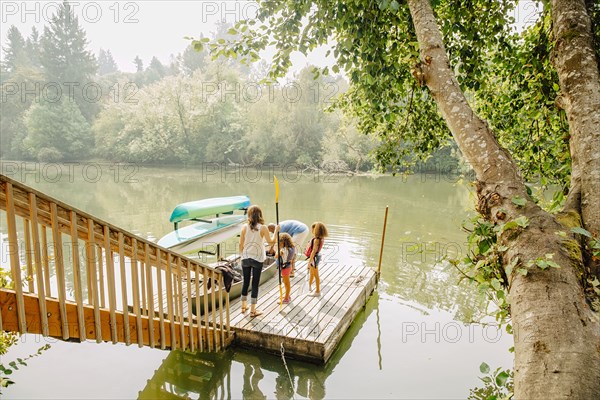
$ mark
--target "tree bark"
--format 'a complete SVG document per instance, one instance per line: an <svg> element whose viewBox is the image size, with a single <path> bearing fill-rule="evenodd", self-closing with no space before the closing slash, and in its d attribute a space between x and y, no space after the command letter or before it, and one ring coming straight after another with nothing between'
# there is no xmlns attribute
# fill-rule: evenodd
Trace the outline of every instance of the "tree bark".
<svg viewBox="0 0 600 400"><path fill-rule="evenodd" d="M515 399L557 398L595 398L600 392L600 324L597 316L586 303L580 277L583 266L581 247L565 225L533 203L527 194L516 164L508 153L499 145L487 123L475 114L461 90L450 66L441 35L429 0L408 0L421 52L421 63L416 67L415 76L429 88L460 149L476 173L478 181L478 210L489 222L500 223L525 215L530 222L526 229L508 230L498 240L509 247L502 259L505 266L513 260L518 260L521 268L527 268L527 275L515 274L509 277L512 320L515 334ZM562 267L542 270L530 261L546 258L546 254L553 254L553 260ZM528 200L522 208L511 201L516 195ZM592 163L585 172L591 173L594 167Z"/></svg>
<svg viewBox="0 0 600 400"><path fill-rule="evenodd" d="M558 73L561 91L561 104L564 108L568 118L571 138L570 143L574 175L572 179L571 192L576 193L580 190L580 205L583 227L596 235L600 235L600 74L595 53L590 17L584 0L552 0L553 35L556 42L553 58L553 63ZM596 265L593 269L596 274L600 273Z"/></svg>

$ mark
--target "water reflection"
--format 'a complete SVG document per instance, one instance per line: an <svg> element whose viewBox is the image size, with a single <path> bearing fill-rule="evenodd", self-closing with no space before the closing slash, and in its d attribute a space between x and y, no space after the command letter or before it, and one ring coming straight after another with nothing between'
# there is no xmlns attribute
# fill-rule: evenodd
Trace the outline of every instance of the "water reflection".
<svg viewBox="0 0 600 400"><path fill-rule="evenodd" d="M350 348L358 333L373 311L378 309L379 296L375 293L365 310L361 311L333 355L330 361L324 366L315 365L286 358L284 362L281 356L248 349L229 350L223 353L188 353L173 350L156 371L145 387L139 394L140 399L172 398L189 399L223 399L238 398L241 392L244 399L259 399L274 398L284 400L295 398L323 399L327 397L327 381L342 358ZM377 338L373 338L380 349L380 331ZM381 352L379 356L381 369Z"/></svg>

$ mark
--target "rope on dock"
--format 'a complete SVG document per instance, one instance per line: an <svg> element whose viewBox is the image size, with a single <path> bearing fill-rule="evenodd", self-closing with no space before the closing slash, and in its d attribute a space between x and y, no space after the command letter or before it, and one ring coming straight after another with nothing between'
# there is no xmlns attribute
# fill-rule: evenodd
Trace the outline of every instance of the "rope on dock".
<svg viewBox="0 0 600 400"><path fill-rule="evenodd" d="M292 390L292 399L295 399L295 390L294 383L289 370L285 357L285 349L282 341L281 343L280 350L283 363L284 366L287 372L288 378L289 379Z"/></svg>

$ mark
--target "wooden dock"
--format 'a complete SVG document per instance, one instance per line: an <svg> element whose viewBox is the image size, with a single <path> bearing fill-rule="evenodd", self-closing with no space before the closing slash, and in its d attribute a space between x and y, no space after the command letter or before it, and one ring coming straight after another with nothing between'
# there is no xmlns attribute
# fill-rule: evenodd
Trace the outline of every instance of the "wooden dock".
<svg viewBox="0 0 600 400"><path fill-rule="evenodd" d="M319 267L321 282L321 297L309 297L306 261L298 262L295 277L291 278L292 287L291 292L292 301L288 304L279 306L279 283L277 277L263 284L259 289L258 309L264 313L254 318L249 317L249 312L241 314L241 302L239 298L230 301L231 328L235 333L234 343L241 346L258 348L262 350L279 354L283 345L286 356L316 363L326 363L361 308L364 307L376 284L376 274L373 269L361 266L344 266L333 263L328 263L325 254L323 265Z"/></svg>

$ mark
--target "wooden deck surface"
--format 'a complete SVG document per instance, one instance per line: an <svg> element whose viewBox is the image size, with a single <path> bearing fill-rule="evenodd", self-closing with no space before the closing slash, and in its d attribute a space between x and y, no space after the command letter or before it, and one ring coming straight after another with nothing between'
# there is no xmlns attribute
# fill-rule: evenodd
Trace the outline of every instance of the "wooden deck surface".
<svg viewBox="0 0 600 400"><path fill-rule="evenodd" d="M249 312L241 313L241 298L230 300L230 326L235 335L235 344L246 347L255 347L274 353L280 353L282 343L287 356L316 363L326 363L359 311L366 303L376 284L376 274L371 268L360 266L342 266L335 263L324 262L319 268L321 283L321 297L311 297L308 287L306 261L299 261L297 265L295 277L291 278L291 302L282 306L279 303L279 282L277 275L259 287L258 309L264 311L262 315L252 318ZM212 313L201 317L202 321L219 321L219 308L214 320ZM185 296L182 303L183 315L188 315L188 301ZM187 280L182 280L183 294L187 294ZM196 296L195 281L191 286L192 297ZM158 294L154 298L155 310L158 310ZM163 290L163 304L166 304L166 294Z"/></svg>
<svg viewBox="0 0 600 400"><path fill-rule="evenodd" d="M283 343L286 356L318 363L325 363L329 358L359 311L366 303L376 284L376 274L371 268L360 266L343 266L333 263L324 262L319 268L321 283L321 297L309 296L306 261L297 262L296 274L291 280L292 287L291 292L292 301L288 304L279 306L279 283L276 277L265 283L259 288L258 309L264 311L262 315L251 318L248 312L241 314L241 299L235 299L230 301L231 328L235 333L235 343L242 346L257 347L270 352L279 353Z"/></svg>

